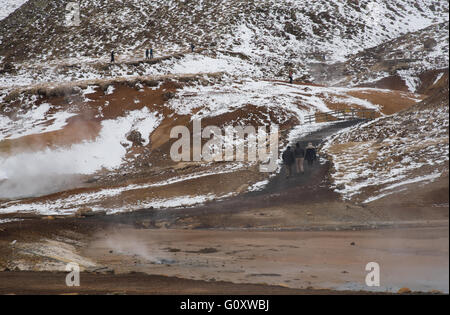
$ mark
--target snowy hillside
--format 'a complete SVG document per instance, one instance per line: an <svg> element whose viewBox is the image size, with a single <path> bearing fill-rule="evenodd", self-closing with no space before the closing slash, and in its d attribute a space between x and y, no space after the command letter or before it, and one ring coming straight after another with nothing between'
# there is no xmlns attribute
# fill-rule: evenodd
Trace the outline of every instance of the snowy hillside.
<svg viewBox="0 0 450 315"><path fill-rule="evenodd" d="M342 107L372 109L380 112L389 111L394 100L406 107L421 101L421 96L403 92L363 88L342 88L307 85L292 85L282 82L245 80L238 82L223 75L207 76L202 74L197 76L148 78L131 81L110 82L106 81L80 87L72 85L27 90L19 94L12 93L5 96L0 118L0 198L9 199L47 195L67 190L63 195L44 197L4 204L3 212L34 211L45 213L75 213L81 206L111 212L138 209L146 204L155 207L186 205L219 198L247 189L253 184L266 180L266 175L258 172L256 162L204 163L187 167L171 161L167 155L170 149L168 127L182 124L190 127L192 118L202 118L202 125L215 125L223 128L236 125L267 126L276 122L282 134L280 148L292 132L304 132L319 126L301 126L290 131L304 121L304 116L317 111L326 111ZM133 130L142 134L143 146L135 146L127 137ZM227 175L233 176L233 183L217 180ZM213 180L207 187L203 181ZM39 178L40 185L33 184Z"/></svg>
<svg viewBox="0 0 450 315"><path fill-rule="evenodd" d="M370 124L357 127L331 140L326 150L331 155L343 152L354 159L335 160L335 189L348 198L356 197L363 187L380 186L378 193L383 194L387 184L396 184L411 178L409 171L423 170L424 163L406 154L392 167L402 168L394 183L390 171L378 170L385 160L373 165L363 159L364 154L375 156L375 150L401 149L403 138L401 122L412 118L421 122L433 120L432 131L417 125L411 134L411 144L418 139L425 141L435 132L441 141L430 158L441 172L441 154L445 154L443 129L448 128L448 120L442 118L446 108L421 110L411 114L385 117L415 105L433 92L448 72L448 1L382 0L340 1L248 0L81 0L81 26L65 26L65 6L70 1L30 0L0 22L0 195L2 212L35 211L49 213L74 213L82 207L111 212L133 210L148 206L158 207L187 205L241 193L266 182L268 176L257 171L257 163L176 163L169 158L171 140L168 136L172 127L181 125L191 129L193 118L202 118L205 124L223 128L238 124L257 126L280 125L280 148L295 137L294 132L316 129L319 124L304 126L305 115L334 110L369 109L382 118ZM294 71L295 83L285 83L288 70ZM144 59L144 50L154 48L154 58ZM377 135L392 131L379 143ZM112 49L116 53L114 62L109 61ZM195 44L195 51L190 51L190 44Z"/></svg>
<svg viewBox="0 0 450 315"><path fill-rule="evenodd" d="M65 60L72 57L71 62L92 58L105 58L112 49L125 59L141 57L145 48L152 46L157 56L188 50L190 44L195 43L198 48L211 48L214 54L220 51L236 53L257 69L256 76L285 76L287 68L294 68L298 77L309 76L308 63L344 61L346 56L383 43L405 34L423 29L433 24L448 21L448 2L444 0L438 1L420 1L410 0L390 1L384 0L368 1L331 1L323 0L311 2L287 0L280 1L266 0L189 1L147 0L126 0L121 1L87 0L81 2L81 25L77 27L66 27L64 23L65 6L68 1L45 1L31 0L12 16L0 23L0 57L6 62Z"/></svg>
<svg viewBox="0 0 450 315"><path fill-rule="evenodd" d="M440 178L448 178L449 166L449 125L448 76L440 79L443 88L438 94L431 97L405 111L345 130L329 139L321 151L331 156L334 164L332 175L336 191L342 194L345 199L352 199L367 203L377 200L406 189L411 184L418 183L425 184Z"/></svg>
<svg viewBox="0 0 450 315"><path fill-rule="evenodd" d="M2 20L8 16L26 2L29 0L0 0L0 20Z"/></svg>
<svg viewBox="0 0 450 315"><path fill-rule="evenodd" d="M339 82L339 84L349 85L372 84L376 85L388 78L393 79L391 85L398 90L402 88L411 92L416 92L421 89L424 79L428 76L427 71L434 69L443 69L448 68L449 62L448 52L449 46L448 22L435 24L424 29L404 35L377 46L351 56L348 59L343 65L330 67L328 74L326 71L322 80Z"/></svg>

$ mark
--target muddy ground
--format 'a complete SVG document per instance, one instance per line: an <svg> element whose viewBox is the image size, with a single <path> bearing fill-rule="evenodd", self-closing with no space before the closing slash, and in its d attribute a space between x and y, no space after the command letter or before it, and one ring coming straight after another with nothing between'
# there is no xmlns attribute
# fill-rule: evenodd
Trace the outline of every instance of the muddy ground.
<svg viewBox="0 0 450 315"><path fill-rule="evenodd" d="M21 294L36 293L62 293L185 294L302 294L360 292L396 292L403 287L422 292L448 292L448 223L444 221L429 222L420 226L416 224L376 229L361 229L309 231L292 230L222 229L145 228L126 224L102 222L98 219L78 219L32 220L4 225L0 245L0 252L4 271L0 273L0 292ZM70 262L77 262L81 267L81 285L78 289L65 287L65 265ZM365 285L366 263L376 261L381 267L381 288L370 288Z"/></svg>
<svg viewBox="0 0 450 315"><path fill-rule="evenodd" d="M152 294L175 295L191 294L198 295L310 295L344 295L367 294L363 291L346 291L303 289L292 289L280 286L270 286L263 284L237 284L229 282L217 282L193 280L171 277L133 273L116 275L112 274L95 274L91 273L83 274L80 287L67 287L65 283L66 273L58 272L0 272L0 294L53 295L57 294L64 295L92 294L97 295L121 295Z"/></svg>
<svg viewBox="0 0 450 315"><path fill-rule="evenodd" d="M330 189L329 174L330 163L324 160L302 173L285 180L284 169L274 177L264 190L188 208L158 210L144 209L130 213L81 217L37 217L29 214L1 216L15 221L0 224L0 283L0 293L49 293L188 294L216 293L221 294L297 294L395 292L404 287L423 292L448 292L448 185L439 182L427 188L430 193L447 194L447 202L438 205L431 203L415 207L401 200L410 198L406 195L390 203L367 205L344 202ZM65 287L65 265L70 262L78 262L82 270L80 288ZM366 264L373 261L379 263L381 271L381 287L377 288L365 286ZM344 122L314 133L298 141L319 143L324 137L352 123Z"/></svg>

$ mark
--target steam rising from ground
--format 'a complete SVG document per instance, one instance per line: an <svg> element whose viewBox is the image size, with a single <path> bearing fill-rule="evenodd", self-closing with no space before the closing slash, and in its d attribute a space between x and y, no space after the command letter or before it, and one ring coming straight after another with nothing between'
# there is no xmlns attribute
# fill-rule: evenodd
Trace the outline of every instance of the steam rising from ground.
<svg viewBox="0 0 450 315"><path fill-rule="evenodd" d="M95 141L87 141L64 148L52 149L48 148L44 150L35 152L24 152L16 154L0 155L0 198L7 199L14 199L52 193L66 189L79 183L79 176L93 174L103 168L112 169L120 166L126 153L126 149L121 143L127 143L126 134L133 129L142 133L144 139L148 140L150 133L160 124L161 118L144 107L143 109L130 112L126 117L120 117L114 120L106 120L102 122L102 128L99 135Z"/></svg>
<svg viewBox="0 0 450 315"><path fill-rule="evenodd" d="M106 246L111 249L115 252L119 254L133 256L137 256L146 260L152 263L161 264L167 263L171 263L174 261L172 259L168 259L157 257L152 253L150 251L149 246L145 244L145 239L144 241L140 240L136 237L132 237L121 234L116 234L107 237L106 242Z"/></svg>

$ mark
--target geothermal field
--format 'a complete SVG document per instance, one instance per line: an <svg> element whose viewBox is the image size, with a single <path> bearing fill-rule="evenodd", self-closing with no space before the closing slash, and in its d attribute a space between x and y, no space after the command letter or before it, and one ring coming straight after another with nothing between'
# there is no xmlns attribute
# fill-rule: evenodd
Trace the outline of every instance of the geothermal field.
<svg viewBox="0 0 450 315"><path fill-rule="evenodd" d="M444 0L277 1L273 0L80 0L0 0L0 294L210 294L233 295L364 294L449 294L449 3Z"/></svg>

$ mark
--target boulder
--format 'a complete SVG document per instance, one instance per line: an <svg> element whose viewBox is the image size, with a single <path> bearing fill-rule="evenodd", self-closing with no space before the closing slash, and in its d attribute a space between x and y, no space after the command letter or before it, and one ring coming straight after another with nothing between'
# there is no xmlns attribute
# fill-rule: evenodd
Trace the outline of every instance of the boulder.
<svg viewBox="0 0 450 315"><path fill-rule="evenodd" d="M429 50L435 47L437 44L436 40L432 38L429 38L425 40L423 44L425 49Z"/></svg>
<svg viewBox="0 0 450 315"><path fill-rule="evenodd" d="M17 70L16 69L12 63L8 62L6 62L3 67L3 68L2 72L7 73L13 73Z"/></svg>
<svg viewBox="0 0 450 315"><path fill-rule="evenodd" d="M167 101L175 97L175 93L171 92L167 92L162 95L164 101Z"/></svg>
<svg viewBox="0 0 450 315"><path fill-rule="evenodd" d="M144 142L143 137L142 139L142 135L139 131L133 130L130 132L129 132L126 139L134 144L132 145L135 146L142 146Z"/></svg>
<svg viewBox="0 0 450 315"><path fill-rule="evenodd" d="M82 206L84 207L80 207L75 214L79 217L85 217L92 216L94 215L94 211L90 207Z"/></svg>

